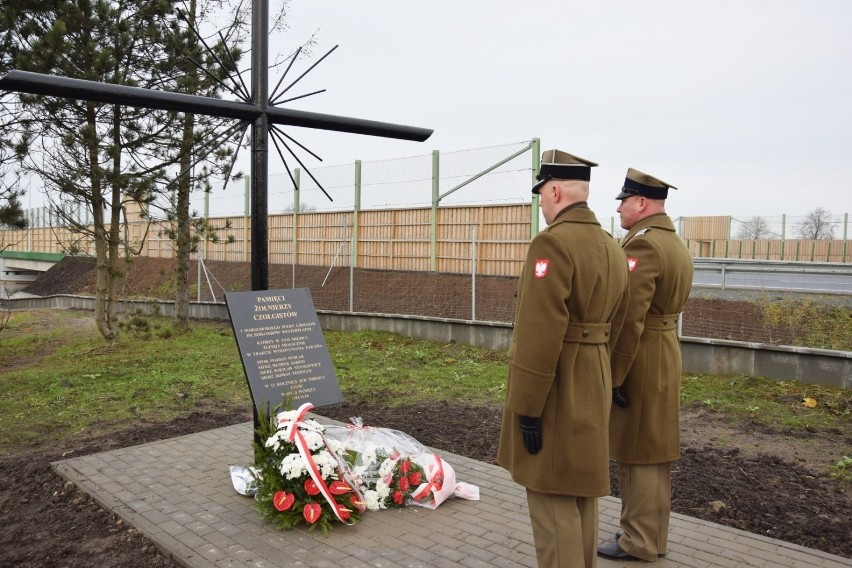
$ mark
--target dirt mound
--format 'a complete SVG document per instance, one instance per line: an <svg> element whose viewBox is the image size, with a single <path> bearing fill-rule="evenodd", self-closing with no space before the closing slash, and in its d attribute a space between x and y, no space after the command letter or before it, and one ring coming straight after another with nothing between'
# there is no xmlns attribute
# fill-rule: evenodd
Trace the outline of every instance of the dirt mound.
<svg viewBox="0 0 852 568"><path fill-rule="evenodd" d="M90 286L93 287L96 277L96 263L94 258L88 257L76 257L66 256L24 289L25 293L41 296L47 296L59 294L80 294Z"/></svg>
<svg viewBox="0 0 852 568"><path fill-rule="evenodd" d="M441 273L354 269L351 278L356 293L351 298L349 269L299 265L294 269L289 265L269 265L269 289L282 289L294 287L308 288L317 310L349 311L351 305L354 311L369 313L389 313L470 320L472 313L470 303L472 284L470 275ZM176 260L171 258L135 257L122 267L124 275L118 291L120 298L174 300ZM190 300L223 302L225 292L251 290L251 266L250 262L205 261L202 274L195 260L189 262ZM62 294L94 296L96 281L96 267L93 259L86 257L66 257L22 291L41 296ZM482 276L476 282L476 318L485 321L512 321L517 278Z"/></svg>
<svg viewBox="0 0 852 568"><path fill-rule="evenodd" d="M355 293L350 297L350 271L339 268L331 271L326 267L304 266L269 265L269 289L292 288L294 279L297 286L310 289L312 299L317 310L336 311L354 311L366 313L385 313L469 320L473 315L470 303L473 286L470 275L439 273L354 269L351 278ZM758 306L751 302L708 298L690 298L684 311L682 336L769 343L772 338L767 327L763 325ZM171 258L134 257L123 269L125 276L119 288L121 298L173 300L176 260ZM208 261L203 264L207 271L200 277L197 262L191 261L189 267L191 300L223 302L225 292L251 290L251 265L247 262ZM95 295L96 273L94 260L86 257L66 257L23 291L27 293L43 296L56 294ZM513 322L517 278L481 276L476 279L476 319L484 321Z"/></svg>

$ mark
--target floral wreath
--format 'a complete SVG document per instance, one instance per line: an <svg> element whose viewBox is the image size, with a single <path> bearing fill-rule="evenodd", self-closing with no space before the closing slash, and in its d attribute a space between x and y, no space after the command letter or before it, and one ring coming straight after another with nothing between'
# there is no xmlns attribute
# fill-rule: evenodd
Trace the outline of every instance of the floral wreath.
<svg viewBox="0 0 852 568"><path fill-rule="evenodd" d="M336 521L350 526L360 519L360 513L364 510L363 499L356 487L347 481L342 460L345 451L342 445L334 440L326 440L323 435L324 427L313 419L304 419L305 414L314 406L306 402L297 410L278 413L274 422L267 413L260 422L257 433L262 443L255 442L255 475L257 482L256 500L261 517L272 522L282 529L288 529L303 523L311 530L319 526L325 535L332 529L332 523Z"/></svg>

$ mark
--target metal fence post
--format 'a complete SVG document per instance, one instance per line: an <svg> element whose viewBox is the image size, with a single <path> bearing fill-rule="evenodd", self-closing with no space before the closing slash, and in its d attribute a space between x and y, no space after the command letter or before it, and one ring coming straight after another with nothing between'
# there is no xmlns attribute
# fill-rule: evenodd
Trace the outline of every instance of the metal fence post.
<svg viewBox="0 0 852 568"><path fill-rule="evenodd" d="M354 164L354 198L353 209L352 232L352 247L351 249L352 259L351 263L353 267L358 265L359 243L359 225L361 205L362 179L362 164L361 160L356 160Z"/></svg>
<svg viewBox="0 0 852 568"><path fill-rule="evenodd" d="M437 210L440 198L440 169L439 164L440 158L438 150L433 150L432 155L432 191L430 241L430 272L436 272L436 253L437 231Z"/></svg>
<svg viewBox="0 0 852 568"><path fill-rule="evenodd" d="M727 219L728 231L727 238L725 244L725 258L729 258L730 248L730 243L732 236L732 216L729 215Z"/></svg>
<svg viewBox="0 0 852 568"><path fill-rule="evenodd" d="M362 176L362 164L361 160L355 160L355 167L354 194L353 215L351 241L351 246L349 296L350 296L349 305L350 312L354 312L354 270L357 264L359 251L358 243L359 239L359 222L361 206Z"/></svg>
<svg viewBox="0 0 852 568"><path fill-rule="evenodd" d="M477 229L476 225L471 225L471 276L472 280L471 309L471 320L476 322L476 283L477 261Z"/></svg>
<svg viewBox="0 0 852 568"><path fill-rule="evenodd" d="M28 224L27 238L28 246L28 251L33 252L33 234L36 227L35 222L36 218L35 214L35 210L31 209L27 212Z"/></svg>
<svg viewBox="0 0 852 568"><path fill-rule="evenodd" d="M531 230L530 239L534 238L539 232L539 194L532 194L531 203L530 220ZM532 164L532 176L531 185L536 184L536 179L540 166L541 153L540 148L540 138L534 138L531 142Z"/></svg>
<svg viewBox="0 0 852 568"><path fill-rule="evenodd" d="M207 235L205 234L203 246L201 250L197 254L198 258L197 267L197 301L201 302L201 277L203 262L208 256L208 244L209 240ZM209 224L209 206L210 192L204 192L204 215L205 225Z"/></svg>

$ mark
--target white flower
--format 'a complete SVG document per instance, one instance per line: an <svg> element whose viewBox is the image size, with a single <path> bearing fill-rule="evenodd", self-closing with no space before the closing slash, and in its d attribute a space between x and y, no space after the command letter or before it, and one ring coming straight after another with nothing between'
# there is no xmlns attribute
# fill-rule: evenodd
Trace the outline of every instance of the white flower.
<svg viewBox="0 0 852 568"><path fill-rule="evenodd" d="M372 446L362 451L359 457L362 463L366 465L369 465L377 461L376 454L376 450L375 446Z"/></svg>
<svg viewBox="0 0 852 568"><path fill-rule="evenodd" d="M338 463L335 457L326 450L322 450L313 456L314 461L319 470L322 477L327 478L336 477L338 467Z"/></svg>
<svg viewBox="0 0 852 568"><path fill-rule="evenodd" d="M302 431L302 436L308 449L312 452L318 450L324 446L323 438L320 433L313 431Z"/></svg>
<svg viewBox="0 0 852 568"><path fill-rule="evenodd" d="M376 484L376 492L380 499L384 501L388 497L390 493L390 489L389 485L380 480Z"/></svg>
<svg viewBox="0 0 852 568"><path fill-rule="evenodd" d="M363 492L363 502L365 506L369 510L375 511L381 509L386 508L384 501L380 499L377 492L372 490L368 490Z"/></svg>
<svg viewBox="0 0 852 568"><path fill-rule="evenodd" d="M281 443L281 436L284 432L278 431L271 436L265 441L265 446L273 448L273 451L278 451L280 447Z"/></svg>
<svg viewBox="0 0 852 568"><path fill-rule="evenodd" d="M332 438L326 440L326 446L328 450L338 455L342 456L346 453L346 449L342 442L336 439Z"/></svg>
<svg viewBox="0 0 852 568"><path fill-rule="evenodd" d="M388 476L392 474L395 465L397 460L393 460L389 458L384 460L379 469L379 476L383 478Z"/></svg>
<svg viewBox="0 0 852 568"><path fill-rule="evenodd" d="M304 461L301 455L297 453L293 453L286 456L282 461L280 469L281 473L288 479L297 479L308 473L305 466Z"/></svg>

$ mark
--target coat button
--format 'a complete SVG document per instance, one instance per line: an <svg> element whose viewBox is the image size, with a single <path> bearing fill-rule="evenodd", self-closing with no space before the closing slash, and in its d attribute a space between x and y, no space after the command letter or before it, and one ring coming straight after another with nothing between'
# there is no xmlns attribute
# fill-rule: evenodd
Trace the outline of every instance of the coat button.
<svg viewBox="0 0 852 568"><path fill-rule="evenodd" d="M663 320L663 325L667 325L668 324L668 320Z"/></svg>
<svg viewBox="0 0 852 568"><path fill-rule="evenodd" d="M605 329L604 334L605 337L609 335L610 331Z"/></svg>
<svg viewBox="0 0 852 568"><path fill-rule="evenodd" d="M591 332L587 329L584 329L582 333L583 337L587 337L590 333Z"/></svg>

